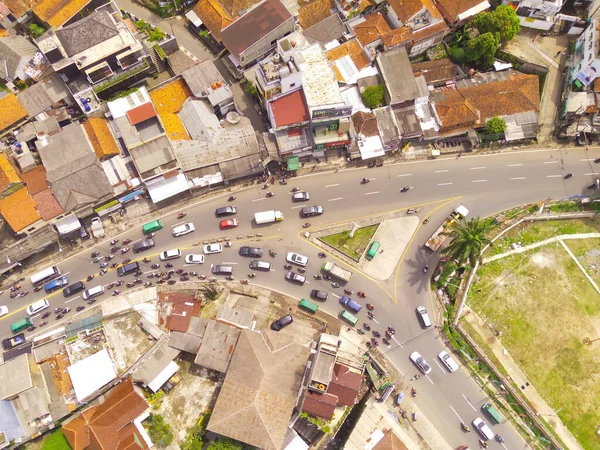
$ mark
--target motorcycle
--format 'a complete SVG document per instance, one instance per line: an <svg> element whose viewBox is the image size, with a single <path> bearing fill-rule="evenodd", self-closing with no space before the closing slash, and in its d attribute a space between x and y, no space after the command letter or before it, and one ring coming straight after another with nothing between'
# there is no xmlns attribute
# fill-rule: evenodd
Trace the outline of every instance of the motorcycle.
<svg viewBox="0 0 600 450"><path fill-rule="evenodd" d="M63 308L59 307L58 307L54 309L54 313L57 314L61 312L62 310L63 312Z"/></svg>
<svg viewBox="0 0 600 450"><path fill-rule="evenodd" d="M91 305L95 303L96 301L96 299L92 299L88 301L88 305Z"/></svg>
<svg viewBox="0 0 600 450"><path fill-rule="evenodd" d="M496 433L495 438L499 443L503 443L504 441L504 440L498 433L497 435Z"/></svg>
<svg viewBox="0 0 600 450"><path fill-rule="evenodd" d="M131 239L127 239L122 242L123 245L127 245L131 243L132 241Z"/></svg>
<svg viewBox="0 0 600 450"><path fill-rule="evenodd" d="M333 288L338 288L341 286L336 282L334 282L331 284Z"/></svg>
<svg viewBox="0 0 600 450"><path fill-rule="evenodd" d="M304 225L303 223L303 228L307 228L311 226L311 224L309 223L305 223Z"/></svg>
<svg viewBox="0 0 600 450"><path fill-rule="evenodd" d="M299 191L300 189L297 187L295 187L290 191L294 193Z"/></svg>
<svg viewBox="0 0 600 450"><path fill-rule="evenodd" d="M63 314L59 314L55 316L55 320L59 320L63 318L64 316Z"/></svg>
<svg viewBox="0 0 600 450"><path fill-rule="evenodd" d="M236 200L236 197L235 196L231 196L228 198L228 202L229 200L230 202Z"/></svg>
<svg viewBox="0 0 600 450"><path fill-rule="evenodd" d="M371 319L374 319L375 317L375 316L372 312L368 311L370 312L367 312L367 316Z"/></svg>
<svg viewBox="0 0 600 450"><path fill-rule="evenodd" d="M428 223L430 219L429 218L425 218L423 221L423 223L424 225Z"/></svg>
<svg viewBox="0 0 600 450"><path fill-rule="evenodd" d="M272 192L268 192L266 195L267 198L273 197L275 194Z"/></svg>
<svg viewBox="0 0 600 450"><path fill-rule="evenodd" d="M107 270L103 269L101 269L99 273L101 276L102 276L107 273Z"/></svg>
<svg viewBox="0 0 600 450"><path fill-rule="evenodd" d="M361 182L361 184L366 184L370 182L370 179L368 178L363 178Z"/></svg>
<svg viewBox="0 0 600 450"><path fill-rule="evenodd" d="M42 314L41 317L43 319L44 319L50 316L51 314L50 312L46 312Z"/></svg>
<svg viewBox="0 0 600 450"><path fill-rule="evenodd" d="M34 287L34 292L37 292L41 290L42 289L44 288L41 286L36 286L38 287Z"/></svg>
<svg viewBox="0 0 600 450"><path fill-rule="evenodd" d="M136 284L142 284L143 282L143 280L139 279L134 279L133 283L134 282Z"/></svg>
<svg viewBox="0 0 600 450"><path fill-rule="evenodd" d="M177 218L177 219L181 219L185 217L188 214L186 213L178 213Z"/></svg>
<svg viewBox="0 0 600 450"><path fill-rule="evenodd" d="M370 343L371 341L372 345L377 346L379 345L379 343L377 339L375 338L371 338Z"/></svg>
<svg viewBox="0 0 600 450"><path fill-rule="evenodd" d="M87 276L86 281L88 281L88 282L94 279L96 277L93 275L88 275L88 278Z"/></svg>
<svg viewBox="0 0 600 450"><path fill-rule="evenodd" d="M416 397L417 396L417 392L415 388L413 388L412 387L411 392L412 397Z"/></svg>
<svg viewBox="0 0 600 450"><path fill-rule="evenodd" d="M179 274L183 274L184 270L185 269L180 269L182 268L178 269L177 269L175 273Z"/></svg>
<svg viewBox="0 0 600 450"><path fill-rule="evenodd" d="M128 284L127 282L126 287L131 288L132 288L136 285L132 282L129 283Z"/></svg>
<svg viewBox="0 0 600 450"><path fill-rule="evenodd" d="M167 283L168 285L172 285L176 283L176 280L171 280L167 281Z"/></svg>
<svg viewBox="0 0 600 450"><path fill-rule="evenodd" d="M156 269L160 268L160 264L156 263L154 264L152 264L151 268L154 269Z"/></svg>
<svg viewBox="0 0 600 450"><path fill-rule="evenodd" d="M323 279L321 278L323 277L319 274L315 274L313 275L314 279L319 280Z"/></svg>
<svg viewBox="0 0 600 450"><path fill-rule="evenodd" d="M91 256L92 259L98 257L100 254L101 253L96 251L92 253Z"/></svg>
<svg viewBox="0 0 600 450"><path fill-rule="evenodd" d="M125 265L131 262L131 260L132 259L128 258L124 260L123 260L122 264Z"/></svg>
<svg viewBox="0 0 600 450"><path fill-rule="evenodd" d="M99 257L97 257L93 259L92 262L93 263L97 263L101 261L101 258Z"/></svg>
<svg viewBox="0 0 600 450"><path fill-rule="evenodd" d="M100 268L104 268L108 266L109 264L106 262L100 264Z"/></svg>
<svg viewBox="0 0 600 450"><path fill-rule="evenodd" d="M146 235L146 238L149 239L154 237L155 235L155 233L150 233Z"/></svg>
<svg viewBox="0 0 600 450"><path fill-rule="evenodd" d="M486 441L480 439L479 441L478 441L481 448L488 448L488 444L489 445Z"/></svg>
<svg viewBox="0 0 600 450"><path fill-rule="evenodd" d="M344 291L344 293L348 295L352 295L353 293L354 292L350 289L345 288Z"/></svg>
<svg viewBox="0 0 600 450"><path fill-rule="evenodd" d="M465 432L471 432L471 430L465 423L461 423L461 429Z"/></svg>
<svg viewBox="0 0 600 450"><path fill-rule="evenodd" d="M145 263L150 263L151 261L151 259L147 257L146 257L141 260Z"/></svg>
<svg viewBox="0 0 600 450"><path fill-rule="evenodd" d="M254 273L250 273L252 274L248 274L248 277L252 279L256 277L256 274Z"/></svg>
<svg viewBox="0 0 600 450"><path fill-rule="evenodd" d="M172 268L173 266L173 264L171 263L167 263L163 266L165 266L165 268Z"/></svg>
<svg viewBox="0 0 600 450"><path fill-rule="evenodd" d="M121 294L121 291L119 290L115 290L112 295L113 296L117 296Z"/></svg>
<svg viewBox="0 0 600 450"><path fill-rule="evenodd" d="M124 280L119 280L116 282L116 286L121 286L124 282Z"/></svg>
<svg viewBox="0 0 600 450"><path fill-rule="evenodd" d="M271 257L275 257L277 254L275 251L271 250L269 250L269 254Z"/></svg>
<svg viewBox="0 0 600 450"><path fill-rule="evenodd" d="M378 338L382 337L381 336L381 334L377 331L373 331L373 335Z"/></svg>
<svg viewBox="0 0 600 450"><path fill-rule="evenodd" d="M67 307L63 309L63 314L68 314L71 310L71 308Z"/></svg>
<svg viewBox="0 0 600 450"><path fill-rule="evenodd" d="M285 180L280 180L279 183L281 185L287 185L287 181Z"/></svg>
<svg viewBox="0 0 600 450"><path fill-rule="evenodd" d="M114 246L110 249L111 251L111 253L115 253L122 247L118 246Z"/></svg>
<svg viewBox="0 0 600 450"><path fill-rule="evenodd" d="M266 184L264 185L263 185L262 189L264 190L269 188L269 186L270 185Z"/></svg>
<svg viewBox="0 0 600 450"><path fill-rule="evenodd" d="M116 282L112 282L107 285L107 289L109 289L109 290L113 288L114 287Z"/></svg>
<svg viewBox="0 0 600 450"><path fill-rule="evenodd" d="M325 258L327 255L323 252L321 252L317 255L321 258Z"/></svg>
<svg viewBox="0 0 600 450"><path fill-rule="evenodd" d="M290 264L284 264L284 269L289 270L293 269L292 268L292 265Z"/></svg>
<svg viewBox="0 0 600 450"><path fill-rule="evenodd" d="M598 158L594 160L594 163L600 163L600 158Z"/></svg>
<svg viewBox="0 0 600 450"><path fill-rule="evenodd" d="M151 282L146 282L145 284L144 282L144 287L148 287L153 286L153 283Z"/></svg>
<svg viewBox="0 0 600 450"><path fill-rule="evenodd" d="M181 278L180 276L180 280L181 282L188 281L189 281L189 277L187 276L182 276Z"/></svg>
<svg viewBox="0 0 600 450"><path fill-rule="evenodd" d="M110 241L110 245L112 246L116 245L119 241L118 239L115 239Z"/></svg>
<svg viewBox="0 0 600 450"><path fill-rule="evenodd" d="M388 326L388 327L387 331L392 335L394 335L396 331L395 330L392 326Z"/></svg>
<svg viewBox="0 0 600 450"><path fill-rule="evenodd" d="M373 305L369 303L367 303L366 306L369 311L375 310L374 309L374 305Z"/></svg>
<svg viewBox="0 0 600 450"><path fill-rule="evenodd" d="M79 312L83 310L84 308L85 310L85 306L78 306L76 309L77 312Z"/></svg>
<svg viewBox="0 0 600 450"><path fill-rule="evenodd" d="M407 186L406 186L402 188L401 187L400 192L402 192L403 193L409 191L410 188Z"/></svg>
<svg viewBox="0 0 600 450"><path fill-rule="evenodd" d="M389 339L390 338L382 338L382 340L385 344L389 346L390 344L391 346L391 343Z"/></svg>
<svg viewBox="0 0 600 450"><path fill-rule="evenodd" d="M297 271L300 273L305 273L306 271L306 269L304 268L297 268Z"/></svg>
<svg viewBox="0 0 600 450"><path fill-rule="evenodd" d="M206 275L202 274L200 276L199 274L199 279L202 280L206 280L207 276L206 278Z"/></svg>
<svg viewBox="0 0 600 450"><path fill-rule="evenodd" d="M143 275L143 272L141 270L137 270L134 274L134 276L138 277Z"/></svg>
<svg viewBox="0 0 600 450"><path fill-rule="evenodd" d="M358 329L357 331L360 335L364 335L365 333L366 332L362 329Z"/></svg>
<svg viewBox="0 0 600 450"><path fill-rule="evenodd" d="M112 260L115 256L112 254L105 256L105 261L109 261Z"/></svg>
<svg viewBox="0 0 600 450"><path fill-rule="evenodd" d="M571 173L569 173L565 175L564 178L564 179L568 179L572 177L574 175Z"/></svg>
<svg viewBox="0 0 600 450"><path fill-rule="evenodd" d="M245 279L240 280L240 283L243 284L248 284L249 282L249 280Z"/></svg>
<svg viewBox="0 0 600 450"><path fill-rule="evenodd" d="M230 275L226 277L226 280L231 281L235 280L233 279L235 278L231 275Z"/></svg>
<svg viewBox="0 0 600 450"><path fill-rule="evenodd" d="M405 410L401 409L400 408L400 413L402 417L406 419L407 417Z"/></svg>
<svg viewBox="0 0 600 450"><path fill-rule="evenodd" d="M363 292L362 291L358 291L357 293L358 297L362 298L366 298L366 294Z"/></svg>
<svg viewBox="0 0 600 450"><path fill-rule="evenodd" d="M412 419L413 421L417 421L418 420L418 416L417 412L413 412L412 415Z"/></svg>
<svg viewBox="0 0 600 450"><path fill-rule="evenodd" d="M426 273L428 272L428 265L425 265L423 268L423 272Z"/></svg>
<svg viewBox="0 0 600 450"><path fill-rule="evenodd" d="M41 327L47 325L47 322L43 321L39 323L38 326Z"/></svg>
<svg viewBox="0 0 600 450"><path fill-rule="evenodd" d="M121 254L123 254L127 253L130 249L129 247L126 247L121 249Z"/></svg>

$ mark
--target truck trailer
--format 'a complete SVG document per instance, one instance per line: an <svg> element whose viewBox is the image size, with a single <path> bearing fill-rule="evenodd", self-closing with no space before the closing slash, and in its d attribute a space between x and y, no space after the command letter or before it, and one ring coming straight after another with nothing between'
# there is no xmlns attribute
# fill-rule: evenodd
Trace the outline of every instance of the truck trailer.
<svg viewBox="0 0 600 450"><path fill-rule="evenodd" d="M265 224L269 223L282 221L284 218L283 213L280 211L269 210L271 211L267 211L259 212L255 213L255 220L257 224Z"/></svg>
<svg viewBox="0 0 600 450"><path fill-rule="evenodd" d="M447 238L447 236L441 233L449 230L453 226L468 215L469 212L467 208L462 205L460 205L450 214L432 235L425 244L426 247L433 251L435 251L440 248Z"/></svg>

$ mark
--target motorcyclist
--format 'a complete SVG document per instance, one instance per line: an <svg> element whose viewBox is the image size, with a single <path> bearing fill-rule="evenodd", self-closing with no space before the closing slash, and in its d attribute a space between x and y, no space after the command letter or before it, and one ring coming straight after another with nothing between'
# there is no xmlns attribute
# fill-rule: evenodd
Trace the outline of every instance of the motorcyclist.
<svg viewBox="0 0 600 450"><path fill-rule="evenodd" d="M423 269L423 272L426 273L428 272L428 265L425 265Z"/></svg>
<svg viewBox="0 0 600 450"><path fill-rule="evenodd" d="M367 183L371 180L370 179L365 177L365 178L362 179L362 183Z"/></svg>

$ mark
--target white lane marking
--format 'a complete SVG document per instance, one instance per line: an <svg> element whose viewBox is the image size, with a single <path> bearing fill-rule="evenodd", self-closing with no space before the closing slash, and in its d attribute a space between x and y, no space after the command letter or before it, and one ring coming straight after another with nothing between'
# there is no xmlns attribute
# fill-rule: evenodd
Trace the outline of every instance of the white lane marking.
<svg viewBox="0 0 600 450"><path fill-rule="evenodd" d="M594 160L593 158L590 158L586 159L580 159L580 161L594 161Z"/></svg>
<svg viewBox="0 0 600 450"><path fill-rule="evenodd" d="M432 381L428 375L425 375L428 380L429 380L432 385L434 385L433 381Z"/></svg>
<svg viewBox="0 0 600 450"><path fill-rule="evenodd" d="M522 164L520 163L516 163L518 164L512 164L506 165L509 167L515 167L522 166Z"/></svg>
<svg viewBox="0 0 600 450"><path fill-rule="evenodd" d="M78 297L75 297L66 301L65 300L65 304L73 301L80 298L80 296L76 296Z"/></svg>
<svg viewBox="0 0 600 450"><path fill-rule="evenodd" d="M462 395L463 397L471 407L474 411L478 411L477 410L469 400L463 393Z"/></svg>
<svg viewBox="0 0 600 450"><path fill-rule="evenodd" d="M372 321L377 323L380 324L380 322L379 322L375 319L371 319Z"/></svg>
<svg viewBox="0 0 600 450"><path fill-rule="evenodd" d="M181 222L173 225L170 227L172 228L185 224L190 222L187 221L183 221L185 222Z"/></svg>
<svg viewBox="0 0 600 450"><path fill-rule="evenodd" d="M342 297L340 296L339 296L333 293L331 293L331 295L339 299Z"/></svg>
<svg viewBox="0 0 600 450"><path fill-rule="evenodd" d="M337 183L339 184L333 184L327 185L325 186L326 188L338 186L341 184Z"/></svg>
<svg viewBox="0 0 600 450"><path fill-rule="evenodd" d="M397 177L405 177L412 176L412 174L399 174L401 175L397 175Z"/></svg>
<svg viewBox="0 0 600 450"><path fill-rule="evenodd" d="M557 161L548 161L544 162L544 164L556 164L559 162Z"/></svg>
<svg viewBox="0 0 600 450"><path fill-rule="evenodd" d="M309 281L305 281L305 284L310 284L310 282Z"/></svg>
<svg viewBox="0 0 600 450"><path fill-rule="evenodd" d="M437 170L435 171L433 172L435 173L446 173L450 170Z"/></svg>
<svg viewBox="0 0 600 450"><path fill-rule="evenodd" d="M366 193L363 195L372 195L377 194L380 192L378 191L374 191L372 192Z"/></svg>
<svg viewBox="0 0 600 450"><path fill-rule="evenodd" d="M40 317L40 314L37 314L31 317L32 320L37 318Z"/></svg>
<svg viewBox="0 0 600 450"><path fill-rule="evenodd" d="M465 423L464 421L457 412L450 404L449 406L457 417L461 422L461 423Z"/></svg>
<svg viewBox="0 0 600 450"><path fill-rule="evenodd" d="M342 197L338 197L340 198L335 198L327 200L329 201L329 202L341 200L344 198Z"/></svg>
<svg viewBox="0 0 600 450"><path fill-rule="evenodd" d="M444 374L445 372L445 371L442 367L437 360L438 359L434 359L434 361L442 371Z"/></svg>
<svg viewBox="0 0 600 450"><path fill-rule="evenodd" d="M477 167L472 167L469 169L474 170L479 170L487 168L484 166L479 166Z"/></svg>
<svg viewBox="0 0 600 450"><path fill-rule="evenodd" d="M292 209L296 209L306 207L306 205L298 205L300 206L296 206L292 207Z"/></svg>
<svg viewBox="0 0 600 450"><path fill-rule="evenodd" d="M525 177L515 177L511 178L511 180L523 180L527 178Z"/></svg>
<svg viewBox="0 0 600 450"><path fill-rule="evenodd" d="M592 172L594 173L589 173L583 174L586 176L590 176L599 175L599 173L597 172Z"/></svg>
<svg viewBox="0 0 600 450"><path fill-rule="evenodd" d="M394 337L396 336L392 336L392 339L401 347L399 348L404 348L400 342Z"/></svg>
<svg viewBox="0 0 600 450"><path fill-rule="evenodd" d="M452 185L454 183L452 182L448 182L444 183L438 183L438 186Z"/></svg>
<svg viewBox="0 0 600 450"><path fill-rule="evenodd" d="M224 265L227 264L236 265L239 263L235 262L225 262L221 263Z"/></svg>
<svg viewBox="0 0 600 450"><path fill-rule="evenodd" d="M489 181L485 179L481 179L479 180L472 180L473 183L477 183L485 182Z"/></svg>
<svg viewBox="0 0 600 450"><path fill-rule="evenodd" d="M548 178L562 178L562 175L547 175Z"/></svg>

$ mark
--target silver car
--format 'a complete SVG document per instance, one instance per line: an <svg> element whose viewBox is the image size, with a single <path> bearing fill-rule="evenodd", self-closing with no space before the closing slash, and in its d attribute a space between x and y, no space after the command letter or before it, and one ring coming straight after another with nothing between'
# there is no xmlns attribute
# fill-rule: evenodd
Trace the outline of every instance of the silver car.
<svg viewBox="0 0 600 450"><path fill-rule="evenodd" d="M306 201L310 199L310 194L307 192L296 192L298 193L294 193L292 197L293 202L301 202Z"/></svg>

